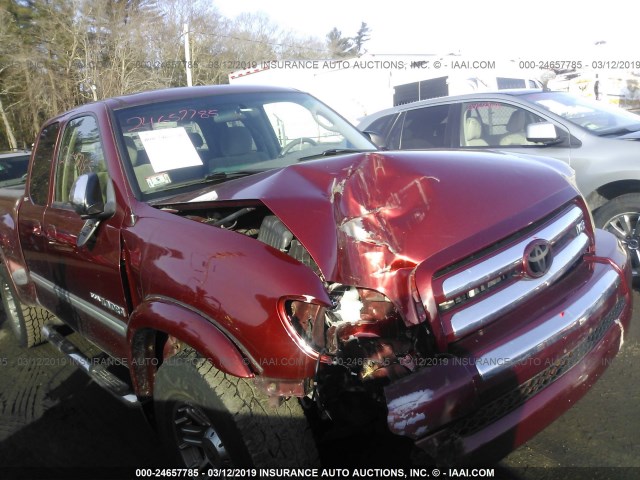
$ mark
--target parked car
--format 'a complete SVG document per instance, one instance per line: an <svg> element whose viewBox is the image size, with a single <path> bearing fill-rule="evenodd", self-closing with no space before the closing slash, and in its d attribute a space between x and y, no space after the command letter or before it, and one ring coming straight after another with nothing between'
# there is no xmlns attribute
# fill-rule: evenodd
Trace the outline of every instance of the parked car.
<svg viewBox="0 0 640 480"><path fill-rule="evenodd" d="M355 449L343 437L349 431L400 435L442 463L498 459L544 428L586 393L621 348L632 310L629 259L612 234L594 228L585 201L569 180L571 169L558 160L539 161L488 152L381 152L344 119L307 93L274 87L210 86L148 92L90 103L46 121L37 140L25 189L0 189L0 290L7 319L22 346L50 341L102 386L126 403L143 406L177 463L190 468L189 477L227 475L212 468L236 465L307 467L318 462L317 441L348 455ZM74 330L104 352L96 361L74 345L68 334ZM379 460L387 466L395 460L391 454ZM306 419L316 419L314 435Z"/></svg>
<svg viewBox="0 0 640 480"><path fill-rule="evenodd" d="M0 187L6 187L22 185L26 182L26 178L31 152L26 150L20 150L16 151L4 152L0 153Z"/></svg>
<svg viewBox="0 0 640 480"><path fill-rule="evenodd" d="M431 148L498 149L505 152L544 155L564 161L575 170L577 184L594 216L596 227L607 229L616 235L627 248L632 259L634 277L640 278L640 116L616 107L566 93L537 90L504 90L499 93L482 93L432 99L398 106L365 117L359 124L360 130L372 132L380 145L388 149L426 149Z"/></svg>

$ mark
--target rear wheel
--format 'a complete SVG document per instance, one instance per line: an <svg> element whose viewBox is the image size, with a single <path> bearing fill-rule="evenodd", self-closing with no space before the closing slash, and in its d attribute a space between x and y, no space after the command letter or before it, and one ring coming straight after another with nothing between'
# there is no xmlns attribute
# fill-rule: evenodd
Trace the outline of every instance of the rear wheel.
<svg viewBox="0 0 640 480"><path fill-rule="evenodd" d="M277 405L271 403L266 395L256 387L252 379L242 379L228 375L216 369L207 360L197 357L193 351L186 351L166 361L159 369L156 377L154 401L159 432L167 446L174 455L176 462L189 468L197 468L204 472L211 467L261 467L266 466L281 467L312 466L319 463L317 449L304 413L296 398L291 398Z"/></svg>
<svg viewBox="0 0 640 480"><path fill-rule="evenodd" d="M43 309L38 307L25 306L18 298L12 285L4 276L0 276L0 290L5 316L21 347L31 347L43 343L42 328L45 322L53 317L50 313Z"/></svg>
<svg viewBox="0 0 640 480"><path fill-rule="evenodd" d="M594 217L596 227L605 229L614 234L622 243L625 247L631 259L634 279L636 283L640 277L640 193L632 193L619 196L611 200L595 212Z"/></svg>

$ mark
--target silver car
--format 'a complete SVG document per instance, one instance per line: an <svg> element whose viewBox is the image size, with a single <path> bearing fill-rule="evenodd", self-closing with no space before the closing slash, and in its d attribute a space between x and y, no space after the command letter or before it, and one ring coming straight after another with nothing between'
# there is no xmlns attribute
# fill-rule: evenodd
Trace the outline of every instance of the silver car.
<svg viewBox="0 0 640 480"><path fill-rule="evenodd" d="M495 149L512 152L547 156L564 161L575 170L577 186L585 197L593 213L596 226L609 230L619 238L629 251L636 281L640 278L640 116L619 108L566 93L537 90L504 90L499 93L481 93L432 99L398 106L365 117L359 124L360 131L368 132L379 147L390 149L426 149L430 148Z"/></svg>

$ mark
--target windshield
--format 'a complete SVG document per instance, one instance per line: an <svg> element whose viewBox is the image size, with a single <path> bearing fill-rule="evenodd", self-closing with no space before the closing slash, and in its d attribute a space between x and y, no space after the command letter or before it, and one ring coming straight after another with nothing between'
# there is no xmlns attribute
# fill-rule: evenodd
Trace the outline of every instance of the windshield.
<svg viewBox="0 0 640 480"><path fill-rule="evenodd" d="M561 92L545 92L523 95L530 101L567 120L600 136L611 135L620 135L640 130L640 116L611 105Z"/></svg>
<svg viewBox="0 0 640 480"><path fill-rule="evenodd" d="M159 102L116 111L119 133L126 148L130 164L128 170L133 183L146 198L161 196L164 192L209 182L218 182L275 168L279 168L320 156L349 151L373 151L376 147L343 118L311 96L298 92L267 92L261 93L217 95L176 102Z"/></svg>

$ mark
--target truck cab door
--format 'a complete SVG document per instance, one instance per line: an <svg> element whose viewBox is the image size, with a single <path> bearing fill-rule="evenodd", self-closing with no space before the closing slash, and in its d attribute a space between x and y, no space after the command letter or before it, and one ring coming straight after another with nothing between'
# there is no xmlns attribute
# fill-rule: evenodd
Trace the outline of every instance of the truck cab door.
<svg viewBox="0 0 640 480"><path fill-rule="evenodd" d="M43 233L47 241L47 256L51 265L48 288L52 289L56 297L56 304L52 309L55 314L76 328L86 337L105 351L119 358L126 357L126 328L129 312L128 304L120 269L120 227L123 219L117 213L102 222L89 243L78 247L78 238L85 222L74 210L70 202L70 191L75 180L85 173L95 173L100 181L102 193L105 197L110 178L104 156L98 122L91 114L72 119L66 126L60 143L54 176L52 203L44 214Z"/></svg>
<svg viewBox="0 0 640 480"><path fill-rule="evenodd" d="M51 172L59 128L59 123L55 122L44 127L39 135L33 156L29 179L18 215L18 229L22 251L30 277L34 284L39 302L46 307L52 304L53 298L52 293L49 289L43 288L43 284L38 280L50 277L50 265L46 251L47 243L43 229L43 221L49 198L49 189ZM23 290L24 298L28 298L34 293ZM23 287L16 278L16 286L19 290Z"/></svg>

